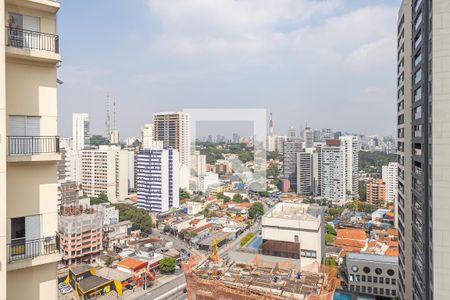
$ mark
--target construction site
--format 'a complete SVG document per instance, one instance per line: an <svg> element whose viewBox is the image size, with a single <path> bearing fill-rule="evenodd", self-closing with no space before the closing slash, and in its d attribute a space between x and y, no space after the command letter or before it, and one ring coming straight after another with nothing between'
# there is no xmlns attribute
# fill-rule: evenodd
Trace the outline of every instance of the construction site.
<svg viewBox="0 0 450 300"><path fill-rule="evenodd" d="M81 199L73 202L61 205L59 210L58 225L58 231L62 256L62 261L67 264L80 263L91 263L94 257L100 253L103 249L103 213L100 206L90 206L89 199Z"/></svg>
<svg viewBox="0 0 450 300"><path fill-rule="evenodd" d="M188 300L209 300L216 299L239 300L255 300L259 299L272 300L292 299L303 300L332 300L337 281L335 268L320 266L310 266L316 271L309 271L305 269L297 270L290 264L282 261L276 264L255 260L253 264L247 264L233 263L227 264L219 260L212 249L212 254L205 260L193 257L182 266L185 273L188 296Z"/></svg>

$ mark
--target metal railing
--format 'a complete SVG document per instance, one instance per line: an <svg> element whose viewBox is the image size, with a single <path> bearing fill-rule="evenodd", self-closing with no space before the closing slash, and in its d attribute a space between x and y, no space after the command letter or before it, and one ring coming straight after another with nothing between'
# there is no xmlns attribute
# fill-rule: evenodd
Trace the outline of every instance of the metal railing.
<svg viewBox="0 0 450 300"><path fill-rule="evenodd" d="M25 239L17 239L7 244L7 249L8 261L9 263L13 262L28 259L32 259L41 256L53 254L58 253L60 248L59 243L59 239L57 236L53 236L29 241L25 241Z"/></svg>
<svg viewBox="0 0 450 300"><path fill-rule="evenodd" d="M48 153L59 153L59 136L8 136L8 147L9 155L28 155Z"/></svg>
<svg viewBox="0 0 450 300"><path fill-rule="evenodd" d="M18 48L34 49L47 51L57 53L59 53L59 36L54 34L39 32L16 28L6 27L7 37L7 46Z"/></svg>

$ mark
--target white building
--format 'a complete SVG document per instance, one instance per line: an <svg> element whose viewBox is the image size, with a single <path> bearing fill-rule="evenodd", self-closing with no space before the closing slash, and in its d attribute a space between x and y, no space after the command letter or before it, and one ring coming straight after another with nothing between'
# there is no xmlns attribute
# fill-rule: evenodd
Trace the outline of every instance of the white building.
<svg viewBox="0 0 450 300"><path fill-rule="evenodd" d="M358 191L358 140L356 136L341 136L339 139L327 140L326 144L321 147L321 192L323 197L336 203L345 203L348 201L353 199Z"/></svg>
<svg viewBox="0 0 450 300"><path fill-rule="evenodd" d="M186 203L187 210L187 214L191 215L195 215L201 212L202 210L202 203L198 202L193 202L191 201Z"/></svg>
<svg viewBox="0 0 450 300"><path fill-rule="evenodd" d="M199 176L204 175L206 172L206 155L200 154L200 151L195 151L193 156L192 157L192 167L196 175Z"/></svg>
<svg viewBox="0 0 450 300"><path fill-rule="evenodd" d="M73 113L72 118L72 140L73 144L71 149L76 152L83 150L89 147L90 141L90 132L89 117L87 113Z"/></svg>
<svg viewBox="0 0 450 300"><path fill-rule="evenodd" d="M127 150L122 150L120 146L104 145L100 145L99 149L83 150L81 154L81 177L82 189L87 196L97 196L103 193L107 195L109 201L114 202L125 199L128 195L129 154Z"/></svg>
<svg viewBox="0 0 450 300"><path fill-rule="evenodd" d="M220 184L219 175L216 173L208 172L203 175L199 176L199 190L203 192L206 192L210 187L217 186Z"/></svg>
<svg viewBox="0 0 450 300"><path fill-rule="evenodd" d="M137 206L151 212L164 212L173 207L179 207L179 155L177 150L173 149L142 149L137 156L137 172L136 179L137 197L138 201Z"/></svg>
<svg viewBox="0 0 450 300"><path fill-rule="evenodd" d="M116 209L116 207L102 202L100 210L102 211L103 215L103 225L108 225L117 224L119 221L119 210Z"/></svg>
<svg viewBox="0 0 450 300"><path fill-rule="evenodd" d="M296 259L300 259L301 267L305 267L315 262L320 264L324 262L325 251L324 250L325 245L324 234L324 208L316 205L293 203L278 203L265 214L262 218L262 237L263 241L262 248L262 254L265 255Z"/></svg>
<svg viewBox="0 0 450 300"><path fill-rule="evenodd" d="M306 149L315 147L314 146L314 132L312 128L306 127L303 133L304 146Z"/></svg>
<svg viewBox="0 0 450 300"><path fill-rule="evenodd" d="M142 148L144 149L159 148L163 148L163 143L164 142L155 140L154 129L154 124L152 123L148 123L150 124L145 124L141 131L142 143Z"/></svg>
<svg viewBox="0 0 450 300"><path fill-rule="evenodd" d="M396 162L391 162L387 165L382 167L382 178L386 185L386 195L388 203L394 203L397 201L398 191L398 163Z"/></svg>

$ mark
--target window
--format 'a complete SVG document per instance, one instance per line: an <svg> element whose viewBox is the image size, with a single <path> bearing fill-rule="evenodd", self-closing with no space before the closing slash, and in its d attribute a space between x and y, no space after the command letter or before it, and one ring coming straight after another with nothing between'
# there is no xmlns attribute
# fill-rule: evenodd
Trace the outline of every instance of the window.
<svg viewBox="0 0 450 300"><path fill-rule="evenodd" d="M417 30L421 24L422 20L422 13L421 11L415 20L414 25L415 23L415 29Z"/></svg>
<svg viewBox="0 0 450 300"><path fill-rule="evenodd" d="M351 267L353 268L351 268L353 272L358 272L359 270L359 268L355 265L353 266Z"/></svg>
<svg viewBox="0 0 450 300"><path fill-rule="evenodd" d="M417 88L414 92L414 101L416 102L420 100L421 100L422 92L422 87Z"/></svg>
<svg viewBox="0 0 450 300"><path fill-rule="evenodd" d="M415 84L419 83L421 81L422 77L422 71L420 67L415 73L414 76L414 80Z"/></svg>
<svg viewBox="0 0 450 300"><path fill-rule="evenodd" d="M416 120L422 118L422 107L421 105L419 106L414 108L414 119Z"/></svg>
<svg viewBox="0 0 450 300"><path fill-rule="evenodd" d="M385 283L389 285L390 283L390 278L386 278L385 281Z"/></svg>
<svg viewBox="0 0 450 300"><path fill-rule="evenodd" d="M294 240L295 242L299 242L299 236L298 235L294 235Z"/></svg>
<svg viewBox="0 0 450 300"><path fill-rule="evenodd" d="M372 282L372 276L368 276L368 278L367 276L368 282Z"/></svg>
<svg viewBox="0 0 450 300"><path fill-rule="evenodd" d="M382 274L382 270L380 268L376 268L375 271L375 272L377 275L381 275Z"/></svg>
<svg viewBox="0 0 450 300"><path fill-rule="evenodd" d="M27 136L40 136L40 126L41 118L37 116L9 116L8 121L8 136L20 136L22 137Z"/></svg>
<svg viewBox="0 0 450 300"><path fill-rule="evenodd" d="M366 282L366 275L362 275L361 278L362 282Z"/></svg>
<svg viewBox="0 0 450 300"><path fill-rule="evenodd" d="M40 20L38 17L22 15L15 13L9 13L8 22L8 33L9 37L8 41L10 46L22 48L39 48L40 39L39 35L35 34L24 34L24 32L40 32Z"/></svg>
<svg viewBox="0 0 450 300"><path fill-rule="evenodd" d="M420 52L415 56L414 61L414 65L416 66L420 64L422 60L422 53Z"/></svg>
<svg viewBox="0 0 450 300"><path fill-rule="evenodd" d="M373 282L376 283L378 283L378 277L374 276L373 278Z"/></svg>
<svg viewBox="0 0 450 300"><path fill-rule="evenodd" d="M378 288L376 287L373 288L373 293L376 294L378 294Z"/></svg>
<svg viewBox="0 0 450 300"><path fill-rule="evenodd" d="M396 279L394 278L392 278L391 283L392 285L396 285Z"/></svg>
<svg viewBox="0 0 450 300"><path fill-rule="evenodd" d="M394 276L395 272L394 270L390 269L389 270L388 268L387 273L389 276Z"/></svg>
<svg viewBox="0 0 450 300"><path fill-rule="evenodd" d="M367 274L370 273L370 268L366 266L366 267L363 268L363 272Z"/></svg>
<svg viewBox="0 0 450 300"><path fill-rule="evenodd" d="M382 284L384 284L384 277L380 277L379 283Z"/></svg>

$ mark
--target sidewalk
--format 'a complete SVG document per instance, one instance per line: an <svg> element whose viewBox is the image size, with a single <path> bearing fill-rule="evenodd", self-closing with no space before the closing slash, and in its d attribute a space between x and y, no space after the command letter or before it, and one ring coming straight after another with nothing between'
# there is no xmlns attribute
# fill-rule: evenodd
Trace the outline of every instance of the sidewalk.
<svg viewBox="0 0 450 300"><path fill-rule="evenodd" d="M171 274L169 275L161 275L152 286L145 290L141 287L133 292L133 290L128 290L124 292L122 297L118 299L121 299L134 300L141 299L142 296L154 290L171 281L179 276L180 276L180 274L176 275L175 274Z"/></svg>

